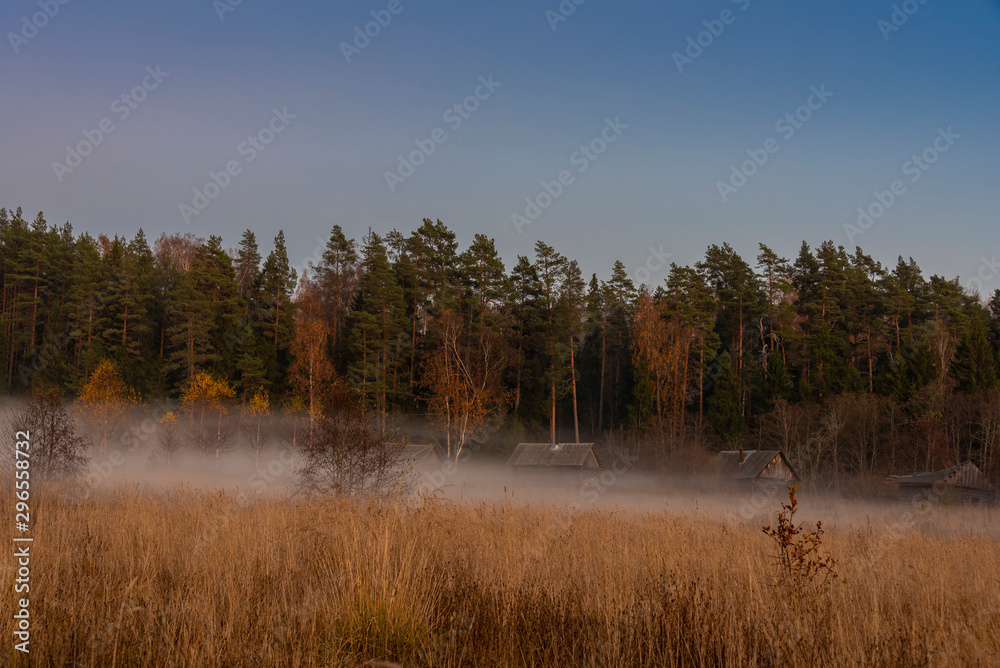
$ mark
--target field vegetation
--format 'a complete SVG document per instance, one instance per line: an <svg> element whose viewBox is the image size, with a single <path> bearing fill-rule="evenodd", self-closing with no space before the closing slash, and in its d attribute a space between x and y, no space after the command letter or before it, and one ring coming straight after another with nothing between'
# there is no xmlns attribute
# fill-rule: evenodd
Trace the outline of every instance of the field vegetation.
<svg viewBox="0 0 1000 668"><path fill-rule="evenodd" d="M781 546L754 523L680 513L596 506L587 508L505 501L455 503L430 497L362 500L330 495L261 498L243 502L226 493L130 486L84 495L50 487L36 492L31 590L33 666L357 666L373 660L407 666L940 666L995 665L1000 654L1000 538L975 528L991 510L947 507L949 530L899 529L887 524L824 528L814 553L837 573L799 568L790 576ZM13 568L0 574L4 610L14 609ZM784 537L791 545L815 535L814 527L799 525L800 533ZM3 634L10 639L13 621L5 615ZM779 518L770 514L762 520L780 530ZM21 665L11 652L2 665Z"/></svg>

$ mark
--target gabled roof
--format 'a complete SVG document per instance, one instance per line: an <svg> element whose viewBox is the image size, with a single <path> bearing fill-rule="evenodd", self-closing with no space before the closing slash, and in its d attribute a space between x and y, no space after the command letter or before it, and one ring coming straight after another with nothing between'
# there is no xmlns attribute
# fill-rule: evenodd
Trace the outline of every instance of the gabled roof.
<svg viewBox="0 0 1000 668"><path fill-rule="evenodd" d="M903 485L932 485L939 482L955 487L992 491L992 485L975 465L970 460L961 464L938 471L899 476L890 476L890 481Z"/></svg>
<svg viewBox="0 0 1000 668"><path fill-rule="evenodd" d="M754 479L760 476L775 460L780 458L796 478L800 478L797 473L782 452L777 450L743 450L744 462L740 463L740 453L736 451L723 451L718 454L717 459L720 473L734 479Z"/></svg>
<svg viewBox="0 0 1000 668"><path fill-rule="evenodd" d="M593 444L589 443L571 443L563 444L541 443L520 443L508 461L508 466L517 467L583 467L588 466L595 467L599 466L599 460L596 455Z"/></svg>

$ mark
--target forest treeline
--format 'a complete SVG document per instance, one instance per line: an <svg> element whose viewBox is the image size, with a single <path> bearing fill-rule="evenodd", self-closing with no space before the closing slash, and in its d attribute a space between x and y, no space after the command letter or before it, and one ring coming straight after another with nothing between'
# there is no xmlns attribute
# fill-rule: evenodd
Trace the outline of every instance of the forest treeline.
<svg viewBox="0 0 1000 668"><path fill-rule="evenodd" d="M756 258L744 259L727 244L711 246L694 266L671 266L663 282L649 288L634 285L623 263L615 261L606 280L584 276L579 264L541 241L508 270L490 238L480 234L463 250L444 223L425 219L414 233L369 233L357 242L335 225L319 262L297 277L279 231L265 257L251 230L230 250L218 236L162 235L151 244L141 230L132 239L74 234L71 225L49 225L40 212L30 223L17 211L0 209L0 280L3 286L0 348L6 391L15 395L50 386L75 395L104 361L112 361L129 387L146 400L177 398L193 383L211 376L231 388L232 402L245 405L259 391L293 411L322 412L323 388L336 382L350 387L368 409L382 416L421 415L431 421L452 457L471 441L533 439L588 440L611 432L642 436L650 463L665 464L696 449L772 446L787 450L807 475L889 472L932 468L970 458L995 476L1000 429L997 358L1000 341L1000 289L986 303L953 279L925 275L911 258L887 267L858 249L851 252L827 240L814 248L803 242L797 258L784 259L762 244Z"/></svg>

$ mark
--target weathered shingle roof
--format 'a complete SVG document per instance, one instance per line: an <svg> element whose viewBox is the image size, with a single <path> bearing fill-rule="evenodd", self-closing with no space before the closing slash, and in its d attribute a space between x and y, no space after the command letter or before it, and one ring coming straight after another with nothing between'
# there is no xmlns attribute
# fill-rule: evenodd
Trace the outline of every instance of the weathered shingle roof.
<svg viewBox="0 0 1000 668"><path fill-rule="evenodd" d="M781 451L773 450L744 450L744 461L740 463L740 453L736 451L724 451L719 453L717 459L720 473L735 479L754 479L761 475L771 463L780 458L796 478L799 477Z"/></svg>
<svg viewBox="0 0 1000 668"><path fill-rule="evenodd" d="M581 467L590 466L595 467L599 465L599 460L596 455L593 444L585 443L555 444L547 443L520 443L507 463L513 467Z"/></svg>
<svg viewBox="0 0 1000 668"><path fill-rule="evenodd" d="M938 471L899 476L890 476L890 481L903 485L932 485L938 482L942 482L954 487L958 487L991 491L993 488L991 484L976 466L970 460L961 464Z"/></svg>

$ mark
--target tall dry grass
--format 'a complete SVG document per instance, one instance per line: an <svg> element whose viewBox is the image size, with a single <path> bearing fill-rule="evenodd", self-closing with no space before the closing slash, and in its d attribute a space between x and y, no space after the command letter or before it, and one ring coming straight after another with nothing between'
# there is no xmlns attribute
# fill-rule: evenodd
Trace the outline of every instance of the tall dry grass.
<svg viewBox="0 0 1000 668"><path fill-rule="evenodd" d="M33 616L31 666L356 666L370 660L394 661L404 666L859 666L998 665L1000 657L1000 543L990 536L938 536L914 531L898 536L879 528L828 533L824 549L837 560L838 580L807 600L791 596L773 565L773 543L757 528L665 513L599 510L580 511L505 503L459 504L429 500L416 507L399 502L364 503L331 499L264 499L242 506L228 495L189 491L153 492L132 488L85 500L65 499L52 492L35 494L31 602ZM21 665L12 648L12 615L3 614L4 665ZM1 579L4 611L14 610L13 571L6 568Z"/></svg>

